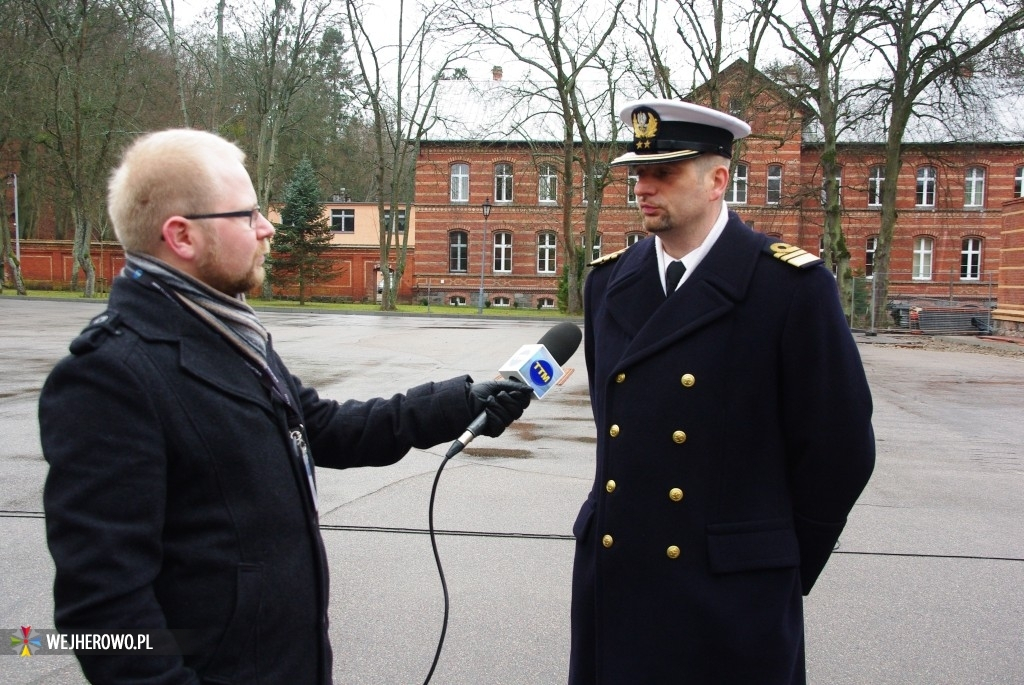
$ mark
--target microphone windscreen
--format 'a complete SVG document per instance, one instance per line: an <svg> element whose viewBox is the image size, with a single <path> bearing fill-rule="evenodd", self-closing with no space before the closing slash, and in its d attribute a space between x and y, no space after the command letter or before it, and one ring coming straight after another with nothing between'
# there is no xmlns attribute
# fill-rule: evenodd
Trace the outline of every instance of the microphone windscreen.
<svg viewBox="0 0 1024 685"><path fill-rule="evenodd" d="M560 366L566 363L578 348L582 338L582 332L578 325L571 322L562 322L552 327L537 343L543 345Z"/></svg>

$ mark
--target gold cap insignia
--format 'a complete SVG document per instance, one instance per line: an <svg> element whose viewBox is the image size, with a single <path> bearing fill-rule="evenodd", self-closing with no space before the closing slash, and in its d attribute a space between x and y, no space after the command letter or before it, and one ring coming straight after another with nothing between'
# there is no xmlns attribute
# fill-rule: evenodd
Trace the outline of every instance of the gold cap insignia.
<svg viewBox="0 0 1024 685"><path fill-rule="evenodd" d="M643 107L635 110L632 115L632 125L634 132L634 145L636 150L647 149L651 148L651 141L656 137L658 130L659 120L656 112L650 108Z"/></svg>

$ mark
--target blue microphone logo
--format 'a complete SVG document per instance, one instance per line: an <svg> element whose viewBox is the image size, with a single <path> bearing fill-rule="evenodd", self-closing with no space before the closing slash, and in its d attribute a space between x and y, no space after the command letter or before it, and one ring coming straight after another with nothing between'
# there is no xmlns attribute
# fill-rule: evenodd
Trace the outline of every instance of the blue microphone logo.
<svg viewBox="0 0 1024 685"><path fill-rule="evenodd" d="M534 384L538 386L546 386L552 381L554 372L553 368L549 362L542 359L538 359L533 362L530 367L530 377Z"/></svg>

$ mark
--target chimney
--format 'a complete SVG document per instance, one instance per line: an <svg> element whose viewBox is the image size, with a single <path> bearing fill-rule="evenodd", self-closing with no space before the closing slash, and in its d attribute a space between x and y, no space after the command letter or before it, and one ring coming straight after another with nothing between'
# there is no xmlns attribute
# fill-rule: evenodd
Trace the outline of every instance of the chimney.
<svg viewBox="0 0 1024 685"><path fill-rule="evenodd" d="M498 81L502 80L503 70L501 66L494 66L492 69L492 76L494 81Z"/></svg>

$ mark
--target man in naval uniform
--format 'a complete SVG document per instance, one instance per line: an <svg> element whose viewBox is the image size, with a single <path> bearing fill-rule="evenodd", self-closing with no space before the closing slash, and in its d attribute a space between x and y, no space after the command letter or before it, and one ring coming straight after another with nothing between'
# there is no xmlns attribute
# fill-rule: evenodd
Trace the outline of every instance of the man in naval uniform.
<svg viewBox="0 0 1024 685"><path fill-rule="evenodd" d="M595 483L575 522L570 684L795 685L805 683L802 601L820 574L875 463L871 397L859 355L843 315L834 278L817 257L753 231L725 206L733 141L750 133L747 123L723 113L679 101L653 100L627 103L620 116L635 132L629 151L611 163L634 167L638 209L649 238L595 263L585 288L585 352L598 441Z"/></svg>

